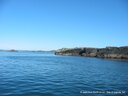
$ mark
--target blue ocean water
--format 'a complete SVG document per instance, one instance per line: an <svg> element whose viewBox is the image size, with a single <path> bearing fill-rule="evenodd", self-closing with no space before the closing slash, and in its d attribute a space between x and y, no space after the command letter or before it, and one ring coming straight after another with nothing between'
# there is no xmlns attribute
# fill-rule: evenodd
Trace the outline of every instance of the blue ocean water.
<svg viewBox="0 0 128 96"><path fill-rule="evenodd" d="M0 96L127 96L128 88L128 61L124 60L112 60L96 58L92 58L75 56L57 56L53 54L55 53L49 52L0 52ZM106 92L104 93L94 93L96 92ZM88 92L93 92L91 93Z"/></svg>

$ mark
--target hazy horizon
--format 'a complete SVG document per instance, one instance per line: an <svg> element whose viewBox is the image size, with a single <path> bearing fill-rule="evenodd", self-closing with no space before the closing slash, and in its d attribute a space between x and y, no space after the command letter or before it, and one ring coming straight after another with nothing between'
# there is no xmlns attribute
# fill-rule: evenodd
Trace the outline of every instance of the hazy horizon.
<svg viewBox="0 0 128 96"><path fill-rule="evenodd" d="M0 49L11 50L9 49L24 50L54 50L62 48L86 47L91 47L102 48L108 46L127 46L128 44L128 8L128 2L125 0L60 0L6 0L1 0L0 3Z"/></svg>

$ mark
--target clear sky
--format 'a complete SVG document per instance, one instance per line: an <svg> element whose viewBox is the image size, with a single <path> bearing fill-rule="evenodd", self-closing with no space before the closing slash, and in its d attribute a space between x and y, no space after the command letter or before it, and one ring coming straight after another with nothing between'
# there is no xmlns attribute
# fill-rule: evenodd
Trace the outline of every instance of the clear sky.
<svg viewBox="0 0 128 96"><path fill-rule="evenodd" d="M126 0L0 0L0 49L20 49L27 50L25 49L34 50L45 50L56 49L64 47L70 48L73 47L94 47L117 46L124 46L128 45L128 1Z"/></svg>

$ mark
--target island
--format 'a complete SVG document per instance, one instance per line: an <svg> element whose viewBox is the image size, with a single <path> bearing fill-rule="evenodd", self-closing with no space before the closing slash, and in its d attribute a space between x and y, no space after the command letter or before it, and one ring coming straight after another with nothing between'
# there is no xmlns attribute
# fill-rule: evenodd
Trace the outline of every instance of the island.
<svg viewBox="0 0 128 96"><path fill-rule="evenodd" d="M61 55L74 56L78 56L93 57L105 58L116 59L128 59L128 46L117 47L113 47L109 46L105 48L91 48L87 47L81 48L65 48L59 49L55 51L55 55Z"/></svg>

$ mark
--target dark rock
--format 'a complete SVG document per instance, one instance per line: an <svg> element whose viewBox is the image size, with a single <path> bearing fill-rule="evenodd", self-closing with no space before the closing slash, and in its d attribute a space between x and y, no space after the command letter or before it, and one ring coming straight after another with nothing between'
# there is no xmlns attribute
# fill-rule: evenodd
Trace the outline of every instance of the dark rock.
<svg viewBox="0 0 128 96"><path fill-rule="evenodd" d="M9 52L16 52L18 51L14 49L10 49L12 50L9 50Z"/></svg>
<svg viewBox="0 0 128 96"><path fill-rule="evenodd" d="M113 47L99 48L73 48L67 49L69 48L64 48L60 49L55 52L56 55L66 55L79 56L94 57L106 58L119 59L128 59L128 46L123 46L125 47Z"/></svg>

